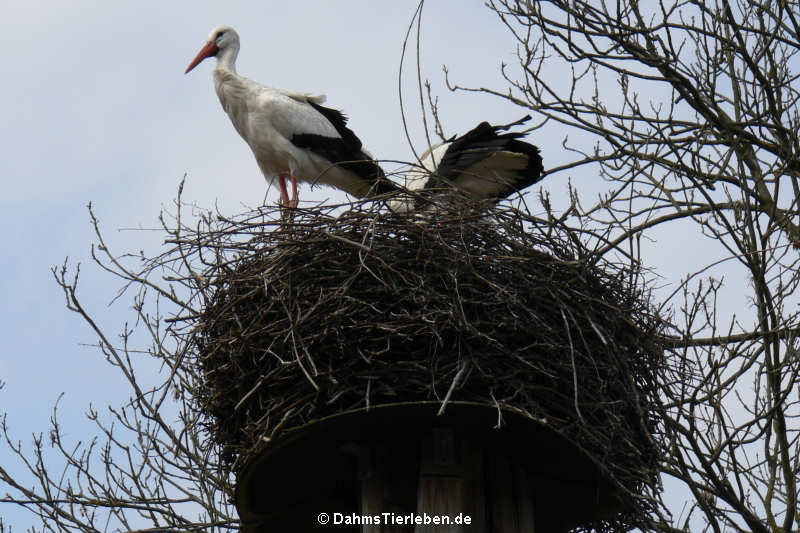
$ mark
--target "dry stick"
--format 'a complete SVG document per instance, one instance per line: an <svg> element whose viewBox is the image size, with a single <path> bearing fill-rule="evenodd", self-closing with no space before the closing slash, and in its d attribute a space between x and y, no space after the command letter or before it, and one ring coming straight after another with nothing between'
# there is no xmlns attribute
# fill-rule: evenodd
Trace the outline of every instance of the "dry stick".
<svg viewBox="0 0 800 533"><path fill-rule="evenodd" d="M460 383L463 376L470 365L470 360L465 360L467 361L463 361L460 367L449 388L437 414L438 417L444 414L447 405L455 389Z"/></svg>
<svg viewBox="0 0 800 533"><path fill-rule="evenodd" d="M333 239L338 240L352 246L359 248L364 251L371 252L370 248L360 243L351 240L341 236L333 234L326 230L322 230L324 234Z"/></svg>
<svg viewBox="0 0 800 533"><path fill-rule="evenodd" d="M572 368L574 392L574 406L577 414L582 423L586 423L579 408L578 401L578 388L577 371L575 361L575 356L573 343L568 320L562 308L560 311L565 326L565 330L569 343L569 349Z"/></svg>

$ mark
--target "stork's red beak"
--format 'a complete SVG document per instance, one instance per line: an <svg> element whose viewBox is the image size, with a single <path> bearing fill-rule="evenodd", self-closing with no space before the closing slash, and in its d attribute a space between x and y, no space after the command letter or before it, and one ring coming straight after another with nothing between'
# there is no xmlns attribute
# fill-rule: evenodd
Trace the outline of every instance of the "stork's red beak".
<svg viewBox="0 0 800 533"><path fill-rule="evenodd" d="M185 74L190 71L206 58L214 56L218 53L219 49L217 45L214 42L210 41L205 44L205 45L199 52L193 60L186 69Z"/></svg>

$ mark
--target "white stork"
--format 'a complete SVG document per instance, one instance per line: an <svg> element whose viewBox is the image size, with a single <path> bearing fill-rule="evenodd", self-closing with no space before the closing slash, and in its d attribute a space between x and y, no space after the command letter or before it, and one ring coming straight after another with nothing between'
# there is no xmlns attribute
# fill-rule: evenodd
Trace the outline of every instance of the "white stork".
<svg viewBox="0 0 800 533"><path fill-rule="evenodd" d="M216 56L217 62L213 75L215 88L222 106L238 132L251 148L261 171L268 181L278 178L281 190L282 205L295 208L298 204L297 181L326 184L343 190L357 197L386 192L396 189L369 153L362 149L361 141L346 125L347 119L340 111L321 106L326 97L285 91L261 85L236 73L235 63L240 47L239 35L232 27L220 26L211 31L207 42L187 68L186 74L206 58ZM292 198L287 192L286 178L292 181Z"/></svg>
<svg viewBox="0 0 800 533"><path fill-rule="evenodd" d="M397 212L407 212L417 209L426 192L452 187L477 200L492 199L497 201L542 180L543 167L539 149L535 146L520 140L526 134L518 132L500 133L531 119L528 115L515 122L504 125L491 125L487 122L482 122L463 136L454 137L427 150L421 157L421 165L407 172L405 186L415 198L406 197L390 203L391 209Z"/></svg>

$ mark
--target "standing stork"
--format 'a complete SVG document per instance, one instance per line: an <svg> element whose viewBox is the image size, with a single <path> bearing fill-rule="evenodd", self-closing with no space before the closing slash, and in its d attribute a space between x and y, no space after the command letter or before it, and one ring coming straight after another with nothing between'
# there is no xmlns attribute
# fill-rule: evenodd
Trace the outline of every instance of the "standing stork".
<svg viewBox="0 0 800 533"><path fill-rule="evenodd" d="M519 132L499 133L531 120L529 115L517 121L506 125L492 125L484 121L463 136L451 138L430 148L421 157L421 165L410 170L406 175L405 187L413 196L395 200L389 205L395 212L408 212L419 208L425 192L449 188L453 188L476 200L490 199L498 201L543 179L543 165L538 147L520 140L526 134Z"/></svg>
<svg viewBox="0 0 800 533"><path fill-rule="evenodd" d="M302 181L330 185L358 197L390 191L396 189L369 153L364 150L358 137L346 125L348 121L341 111L321 106L326 97L285 91L261 85L238 74L234 65L240 48L239 36L232 27L221 26L212 30L206 43L186 69L186 74L208 57L217 57L217 62L213 75L215 88L223 108L230 118L236 130L251 148L261 171L268 181L278 177L283 206L298 207L297 181ZM287 190L287 178L292 182L292 197Z"/></svg>

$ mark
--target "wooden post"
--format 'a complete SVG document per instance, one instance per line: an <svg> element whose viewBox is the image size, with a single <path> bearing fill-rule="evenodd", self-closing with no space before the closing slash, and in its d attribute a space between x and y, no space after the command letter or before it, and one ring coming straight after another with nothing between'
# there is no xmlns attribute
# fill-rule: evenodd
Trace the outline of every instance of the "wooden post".
<svg viewBox="0 0 800 533"><path fill-rule="evenodd" d="M487 492L489 496L487 501L493 533L503 533L534 532L534 522L532 493L528 474L513 461L495 451L487 455Z"/></svg>
<svg viewBox="0 0 800 533"><path fill-rule="evenodd" d="M362 533L410 533L414 528L386 523L385 512L400 515L408 513L413 504L416 490L416 476L418 457L413 449L399 447L373 446L369 448L363 448L359 457L359 476L361 480L361 515L367 517L381 517L380 524L364 524L361 529Z"/></svg>
<svg viewBox="0 0 800 533"><path fill-rule="evenodd" d="M465 476L463 461L456 457L456 443L452 428L433 428L430 435L423 439L420 468L417 506L416 511L419 516L437 517L445 516L453 518L460 513L465 513L464 502L465 484L469 481ZM463 533L464 527L455 524L445 525L421 524L416 526L415 533Z"/></svg>
<svg viewBox="0 0 800 533"><path fill-rule="evenodd" d="M440 418L434 409L400 407L343 418L326 421L284 441L275 453L258 456L238 478L237 503L243 522L242 533L272 533L276 531L331 531L371 533L535 533L535 530L562 533L588 522L612 516L621 509L617 493L604 482L590 461L553 431L508 415L504 428L492 429L493 410L464 407ZM350 520L343 524L317 523L317 513L343 514ZM404 523L411 514L416 518L449 517L451 524Z"/></svg>
<svg viewBox="0 0 800 533"><path fill-rule="evenodd" d="M434 428L431 435L424 440L420 468L417 515L445 516L453 520L457 517L469 517L470 523L443 525L424 524L416 526L415 533L534 533L533 498L528 473L497 450L491 449L484 444L478 444L468 438L457 438L452 428Z"/></svg>

